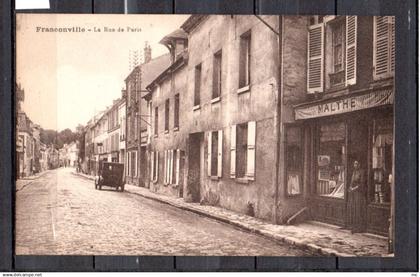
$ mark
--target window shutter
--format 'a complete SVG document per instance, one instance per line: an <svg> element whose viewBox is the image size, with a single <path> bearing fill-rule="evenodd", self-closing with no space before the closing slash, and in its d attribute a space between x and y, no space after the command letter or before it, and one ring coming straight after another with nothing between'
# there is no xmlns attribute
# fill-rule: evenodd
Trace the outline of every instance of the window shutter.
<svg viewBox="0 0 420 277"><path fill-rule="evenodd" d="M150 153L151 153L151 157L150 160L151 158L150 174L150 180L152 180L153 182L154 178L153 180L154 175L153 177L154 169L154 160L155 154L152 150Z"/></svg>
<svg viewBox="0 0 420 277"><path fill-rule="evenodd" d="M176 152L176 179L175 184L178 185L179 183L180 166L180 149L177 149Z"/></svg>
<svg viewBox="0 0 420 277"><path fill-rule="evenodd" d="M374 54L373 52L374 59L374 78L377 79L383 78L388 76L390 72L390 64L396 61L390 61L390 57L392 60L392 55L390 55L390 38L390 29L388 25L389 21L387 16L374 16Z"/></svg>
<svg viewBox="0 0 420 277"><path fill-rule="evenodd" d="M165 150L164 153L164 184L167 184L167 150Z"/></svg>
<svg viewBox="0 0 420 277"><path fill-rule="evenodd" d="M207 143L207 168L208 176L211 176L211 160L212 146L211 148L212 142L212 132L208 132Z"/></svg>
<svg viewBox="0 0 420 277"><path fill-rule="evenodd" d="M155 168L156 166L155 173L156 171L155 182L159 181L158 180L159 172L159 151L156 151L155 156L156 154L156 159Z"/></svg>
<svg viewBox="0 0 420 277"><path fill-rule="evenodd" d="M172 184L173 182L173 158L174 150L169 150L169 158L170 156L169 163L169 183Z"/></svg>
<svg viewBox="0 0 420 277"><path fill-rule="evenodd" d="M323 23L309 26L308 37L308 48L307 83L307 93L323 92L324 74L324 27Z"/></svg>
<svg viewBox="0 0 420 277"><path fill-rule="evenodd" d="M247 148L247 174L248 179L253 180L255 179L255 153L256 133L256 123L255 121L252 121L248 122L248 127Z"/></svg>
<svg viewBox="0 0 420 277"><path fill-rule="evenodd" d="M390 61L391 65L390 66L390 70L392 73L395 72L395 16L390 16L390 38L391 42L390 43L390 57L391 55Z"/></svg>
<svg viewBox="0 0 420 277"><path fill-rule="evenodd" d="M230 134L230 178L235 178L236 176L236 125L232 125L231 127Z"/></svg>
<svg viewBox="0 0 420 277"><path fill-rule="evenodd" d="M357 68L357 16L346 16L346 66L345 75L346 85L352 85L356 84Z"/></svg>
<svg viewBox="0 0 420 277"><path fill-rule="evenodd" d="M224 131L220 130L218 132L218 149L217 166L217 176L221 178L222 176L222 162L223 144L223 132Z"/></svg>
<svg viewBox="0 0 420 277"><path fill-rule="evenodd" d="M134 166L135 164L134 169L134 176L137 177L137 168L138 170L137 165L137 152L136 150L133 154L134 158Z"/></svg>

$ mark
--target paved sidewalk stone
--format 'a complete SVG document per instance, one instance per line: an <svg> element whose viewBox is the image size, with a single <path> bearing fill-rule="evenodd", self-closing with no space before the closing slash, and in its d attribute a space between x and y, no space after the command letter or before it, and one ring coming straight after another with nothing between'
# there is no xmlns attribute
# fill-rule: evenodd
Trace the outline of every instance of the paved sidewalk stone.
<svg viewBox="0 0 420 277"><path fill-rule="evenodd" d="M388 256L387 243L387 239L383 237L361 233L351 234L351 232L335 226L314 222L307 222L295 225L277 225L269 223L260 219L237 213L220 207L201 205L198 203L187 203L181 198L176 198L159 194L152 192L146 188L125 184L126 191L176 207L185 210L207 217L227 223L248 231L252 233L256 233L279 242L284 242L320 255L347 257L348 256ZM94 180L94 177L87 175L79 174L89 179Z"/></svg>

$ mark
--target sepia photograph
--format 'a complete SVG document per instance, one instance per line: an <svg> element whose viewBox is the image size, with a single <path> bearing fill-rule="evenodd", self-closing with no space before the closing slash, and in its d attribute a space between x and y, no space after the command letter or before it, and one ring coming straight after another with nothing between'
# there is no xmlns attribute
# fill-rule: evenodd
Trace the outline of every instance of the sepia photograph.
<svg viewBox="0 0 420 277"><path fill-rule="evenodd" d="M147 14L127 15L105 14L43 14L17 13L16 17L15 148L15 255L140 255L163 256L280 256L394 257L395 235L395 206L403 204L395 201L395 124L394 107L395 85L395 16L281 15Z"/></svg>

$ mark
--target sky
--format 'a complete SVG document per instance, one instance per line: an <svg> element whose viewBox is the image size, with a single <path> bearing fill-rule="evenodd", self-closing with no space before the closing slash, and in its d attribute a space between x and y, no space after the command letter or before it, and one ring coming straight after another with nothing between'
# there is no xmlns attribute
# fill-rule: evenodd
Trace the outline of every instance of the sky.
<svg viewBox="0 0 420 277"><path fill-rule="evenodd" d="M97 15L47 14L17 14L16 25L16 80L25 91L25 97L22 108L33 122L45 129L52 129L60 131L67 128L74 130L77 125L84 124L98 112L111 105L113 100L119 98L124 87L124 79L129 75L129 50L138 50L142 53L146 40L152 47L152 58L168 53L167 48L159 43L162 38L181 26L189 15ZM69 28L85 28L85 32L45 32L40 29L52 27ZM114 29L115 32L105 32L105 28ZM125 32L117 32L119 27Z"/></svg>

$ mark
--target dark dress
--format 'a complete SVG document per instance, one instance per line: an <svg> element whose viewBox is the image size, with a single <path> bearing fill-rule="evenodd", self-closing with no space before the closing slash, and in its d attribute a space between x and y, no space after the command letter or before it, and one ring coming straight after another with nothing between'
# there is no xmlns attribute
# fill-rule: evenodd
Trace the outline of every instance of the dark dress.
<svg viewBox="0 0 420 277"><path fill-rule="evenodd" d="M365 198L366 194L366 184L363 170L359 169L355 169L353 172L350 185L350 189L348 191L348 205L347 212L348 218L347 223L349 228L354 232L363 232L365 225L365 216L366 202ZM351 190L352 187L355 190Z"/></svg>

